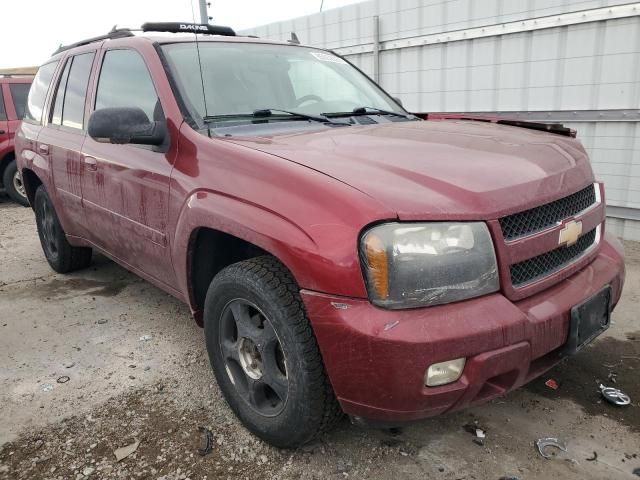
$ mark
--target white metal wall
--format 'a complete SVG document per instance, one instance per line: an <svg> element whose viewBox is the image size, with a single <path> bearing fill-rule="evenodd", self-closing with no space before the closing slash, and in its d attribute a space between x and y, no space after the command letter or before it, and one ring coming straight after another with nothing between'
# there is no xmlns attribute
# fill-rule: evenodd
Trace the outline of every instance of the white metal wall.
<svg viewBox="0 0 640 480"><path fill-rule="evenodd" d="M332 49L343 55L377 80L390 93L401 98L408 109L417 112L492 112L511 117L549 121L561 121L578 130L580 138L589 152L597 178L605 182L609 207L609 230L628 239L640 240L640 2L604 0L371 0L338 9L261 27L245 32L267 38L287 40L294 31L303 43Z"/></svg>

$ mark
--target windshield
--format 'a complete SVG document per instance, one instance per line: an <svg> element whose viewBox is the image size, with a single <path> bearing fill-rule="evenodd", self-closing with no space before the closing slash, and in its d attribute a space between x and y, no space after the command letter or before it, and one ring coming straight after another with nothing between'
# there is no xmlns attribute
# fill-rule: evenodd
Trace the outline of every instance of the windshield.
<svg viewBox="0 0 640 480"><path fill-rule="evenodd" d="M258 110L287 110L313 115L348 112L364 107L401 113L405 113L396 103L369 79L340 57L321 50L296 46L243 43L201 42L167 44L161 47L191 117L197 119L225 116L249 115ZM201 79L198 55L199 49L202 72Z"/></svg>

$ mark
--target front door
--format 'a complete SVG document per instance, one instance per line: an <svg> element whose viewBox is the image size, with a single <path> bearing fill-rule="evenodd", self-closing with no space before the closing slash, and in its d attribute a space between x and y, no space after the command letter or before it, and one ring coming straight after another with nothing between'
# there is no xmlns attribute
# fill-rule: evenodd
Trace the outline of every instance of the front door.
<svg viewBox="0 0 640 480"><path fill-rule="evenodd" d="M172 165L167 154L153 147L138 145L119 145L99 143L87 136L82 150L83 158L83 201L86 223L90 231L91 241L123 262L167 285L173 287L175 283L167 233L169 188ZM135 49L112 49L104 53L95 91L95 109L119 107L137 107L142 109L151 120L164 120L164 114L151 76L143 58Z"/></svg>

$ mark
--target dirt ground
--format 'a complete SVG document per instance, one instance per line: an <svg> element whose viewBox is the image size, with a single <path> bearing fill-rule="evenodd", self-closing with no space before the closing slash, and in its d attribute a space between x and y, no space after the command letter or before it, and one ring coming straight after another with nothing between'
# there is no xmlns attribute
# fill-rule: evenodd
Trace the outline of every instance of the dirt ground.
<svg viewBox="0 0 640 480"><path fill-rule="evenodd" d="M484 406L421 422L390 433L351 426L346 419L332 432L314 444L295 451L277 450L256 439L239 424L223 400L209 368L201 330L191 319L187 307L104 258L95 255L92 269L66 276L54 274L43 259L31 210L13 205L0 194L0 479L212 479L239 478L312 479L337 478L469 480L474 479L640 479L640 320L640 244L627 243L627 285L610 330L588 348L528 386ZM620 409L602 402L597 388L600 382L613 383L632 397L633 405ZM568 451L546 461L537 453L533 442L540 437L556 437L567 443ZM214 450L206 456L199 456L200 426L211 430ZM475 423L487 432L482 446L462 426ZM140 441L136 452L117 463L114 450ZM554 391L543 383L552 377L560 386Z"/></svg>

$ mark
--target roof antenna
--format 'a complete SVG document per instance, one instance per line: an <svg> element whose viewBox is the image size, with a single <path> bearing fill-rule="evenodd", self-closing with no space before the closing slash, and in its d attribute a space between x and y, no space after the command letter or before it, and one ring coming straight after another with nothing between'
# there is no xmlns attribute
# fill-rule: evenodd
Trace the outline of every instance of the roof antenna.
<svg viewBox="0 0 640 480"><path fill-rule="evenodd" d="M324 0L321 0L320 11L321 13L323 9Z"/></svg>
<svg viewBox="0 0 640 480"><path fill-rule="evenodd" d="M197 30L194 30L195 40L200 76L203 97L204 117L208 116L207 107L206 94L205 90L203 74L201 58L198 39L198 35ZM191 5L192 15L193 21L194 19L194 24L197 24L195 12L193 2L195 0L189 0ZM206 10L206 4L205 7Z"/></svg>
<svg viewBox="0 0 640 480"><path fill-rule="evenodd" d="M288 41L288 43L299 45L300 43L300 42L296 33L295 32L291 32L291 37Z"/></svg>

